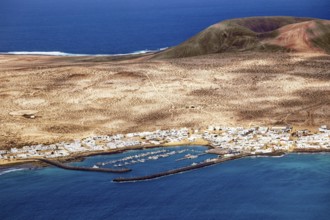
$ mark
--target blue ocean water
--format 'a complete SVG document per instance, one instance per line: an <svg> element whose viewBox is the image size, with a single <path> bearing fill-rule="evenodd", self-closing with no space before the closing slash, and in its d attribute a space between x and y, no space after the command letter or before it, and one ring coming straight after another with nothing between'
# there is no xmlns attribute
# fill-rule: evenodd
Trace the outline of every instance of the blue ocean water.
<svg viewBox="0 0 330 220"><path fill-rule="evenodd" d="M241 17L286 15L330 19L330 0L324 0L202 0L88 0L0 0L0 52L23 51L58 51L77 54L119 54L145 50L155 50L176 45L182 42L210 25L226 19Z"/></svg>
<svg viewBox="0 0 330 220"><path fill-rule="evenodd" d="M0 219L118 219L122 220L131 219L223 219L302 219L330 219L330 154L292 154L278 158L246 158L228 162L205 168L149 181L130 183L113 183L112 179L123 174L112 174L61 170L57 168L46 168L35 170L23 170L4 174L0 176ZM175 163L191 163L192 161L179 162L174 160L181 157L175 156L133 166L133 173L126 175L137 175L172 168L179 165ZM113 155L88 157L85 161L73 164L86 165L117 159L124 156L136 154L136 152L128 152L123 155ZM197 147L199 151L204 147Z"/></svg>

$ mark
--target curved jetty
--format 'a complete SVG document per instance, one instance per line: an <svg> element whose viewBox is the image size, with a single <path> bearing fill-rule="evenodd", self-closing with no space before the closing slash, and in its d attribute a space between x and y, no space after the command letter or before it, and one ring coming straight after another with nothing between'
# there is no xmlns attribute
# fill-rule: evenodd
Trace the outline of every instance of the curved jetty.
<svg viewBox="0 0 330 220"><path fill-rule="evenodd" d="M198 164L180 168L167 171L155 174L144 176L137 177L121 178L123 177L116 178L112 181L117 182L126 182L141 181L153 179L165 176L176 174L184 172L201 168L213 165L227 161L241 158L248 155L239 155L235 156L226 158L221 158L210 161L205 162Z"/></svg>
<svg viewBox="0 0 330 220"><path fill-rule="evenodd" d="M119 169L101 168L95 168L83 167L69 166L56 161L49 160L45 159L35 159L43 162L60 168L70 170L86 171L103 172L120 173L128 172L132 170L130 169L125 168L123 169Z"/></svg>
<svg viewBox="0 0 330 220"><path fill-rule="evenodd" d="M243 154L235 155L230 157L220 158L209 161L208 161L194 165L189 166L171 170L163 172L145 176L135 177L124 178L122 177L116 178L112 181L117 182L132 182L148 180L157 178L161 177L180 173L205 167L217 164L228 161L251 156L280 156L286 154L283 152L271 152L273 153L253 154L255 155L249 154Z"/></svg>

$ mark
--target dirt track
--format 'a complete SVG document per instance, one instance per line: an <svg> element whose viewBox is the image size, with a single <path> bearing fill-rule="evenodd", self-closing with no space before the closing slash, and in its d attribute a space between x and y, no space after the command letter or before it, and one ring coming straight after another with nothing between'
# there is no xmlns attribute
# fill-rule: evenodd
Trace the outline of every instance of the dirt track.
<svg viewBox="0 0 330 220"><path fill-rule="evenodd" d="M253 53L241 53L239 54L221 54L164 61L133 60L125 61L110 61L105 58L76 58L21 56L0 56L0 148L19 146L26 144L54 142L79 138L95 134L107 134L123 132L151 130L185 126L192 127L202 127L211 124L234 125L258 125L291 124L302 126L317 126L321 124L330 124L330 56L313 54ZM36 118L29 118L29 114L20 117L21 110L27 110Z"/></svg>

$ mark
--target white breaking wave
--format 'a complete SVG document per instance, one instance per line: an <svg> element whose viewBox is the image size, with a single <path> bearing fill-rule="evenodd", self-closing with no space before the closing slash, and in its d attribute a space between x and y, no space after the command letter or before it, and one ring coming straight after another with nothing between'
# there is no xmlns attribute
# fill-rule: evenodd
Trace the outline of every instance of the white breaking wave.
<svg viewBox="0 0 330 220"><path fill-rule="evenodd" d="M8 173L20 171L24 170L28 170L25 168L19 168L17 169L11 169L0 172L0 176Z"/></svg>
<svg viewBox="0 0 330 220"><path fill-rule="evenodd" d="M167 49L168 47L164 48L161 48L157 50L144 50L136 51L131 53L115 54L80 54L68 53L57 51L48 51L50 52L42 51L20 51L4 52L0 52L0 54L19 55L34 55L53 56L116 56L133 55L144 54L156 52L159 52Z"/></svg>
<svg viewBox="0 0 330 220"><path fill-rule="evenodd" d="M45 52L39 51L14 51L12 52L2 53L2 54L19 55L36 55L53 56L87 56L87 54L74 54L62 52L56 51Z"/></svg>

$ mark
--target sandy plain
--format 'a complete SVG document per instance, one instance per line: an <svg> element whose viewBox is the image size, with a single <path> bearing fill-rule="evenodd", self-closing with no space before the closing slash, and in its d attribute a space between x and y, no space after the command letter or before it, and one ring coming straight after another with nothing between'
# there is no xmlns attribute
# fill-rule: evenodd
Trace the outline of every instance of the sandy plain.
<svg viewBox="0 0 330 220"><path fill-rule="evenodd" d="M67 57L0 55L0 149L42 143L51 143L81 138L93 135L111 134L183 127L202 128L212 124L232 126L287 125L310 128L324 124L330 125L330 56L316 53L271 53L242 52L238 53L225 53L178 59L156 60L149 56L117 58L111 57Z"/></svg>

